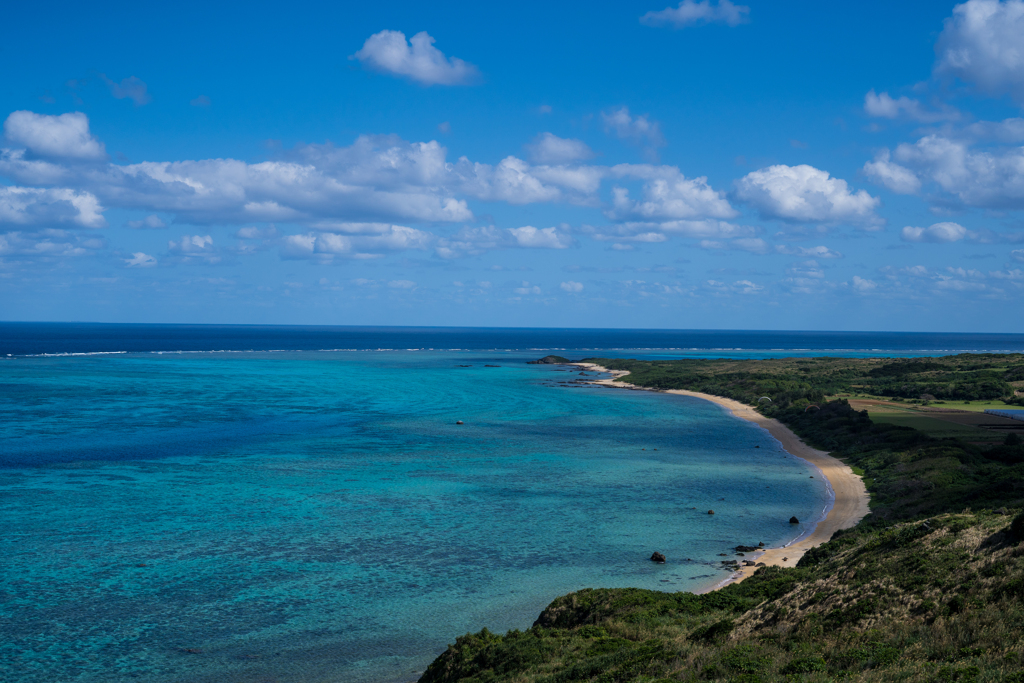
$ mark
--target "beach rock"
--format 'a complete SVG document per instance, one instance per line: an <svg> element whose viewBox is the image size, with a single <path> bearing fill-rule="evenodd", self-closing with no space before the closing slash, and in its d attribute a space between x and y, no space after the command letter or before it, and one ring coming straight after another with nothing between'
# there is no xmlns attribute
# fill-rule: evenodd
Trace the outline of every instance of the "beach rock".
<svg viewBox="0 0 1024 683"><path fill-rule="evenodd" d="M566 358L555 355L549 355L541 359L527 362L527 364L565 364L571 362Z"/></svg>
<svg viewBox="0 0 1024 683"><path fill-rule="evenodd" d="M658 552L654 552L650 558L651 561L661 564L664 564L666 561L666 557L662 553Z"/></svg>
<svg viewBox="0 0 1024 683"><path fill-rule="evenodd" d="M763 542L759 542L758 546L759 548L763 548L764 547L764 543Z"/></svg>
<svg viewBox="0 0 1024 683"><path fill-rule="evenodd" d="M709 515L713 515L715 514L713 510L709 510L707 514Z"/></svg>
<svg viewBox="0 0 1024 683"><path fill-rule="evenodd" d="M753 552L759 549L758 547L742 545L739 545L734 548L738 552Z"/></svg>
<svg viewBox="0 0 1024 683"><path fill-rule="evenodd" d="M744 566L756 566L755 562L748 560L744 560L743 563Z"/></svg>
<svg viewBox="0 0 1024 683"><path fill-rule="evenodd" d="M789 523L792 524L799 524L799 521L797 517L794 516L790 518Z"/></svg>
<svg viewBox="0 0 1024 683"><path fill-rule="evenodd" d="M767 565L763 562L756 563L755 567L763 567Z"/></svg>

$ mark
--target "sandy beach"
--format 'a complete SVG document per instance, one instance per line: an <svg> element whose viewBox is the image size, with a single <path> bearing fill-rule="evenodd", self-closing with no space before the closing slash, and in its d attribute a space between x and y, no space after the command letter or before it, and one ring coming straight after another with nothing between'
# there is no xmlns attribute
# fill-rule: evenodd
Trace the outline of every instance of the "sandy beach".
<svg viewBox="0 0 1024 683"><path fill-rule="evenodd" d="M787 427L777 420L763 416L751 407L734 400L686 390L668 390L664 392L703 399L721 405L738 418L753 422L766 430L779 441L787 452L809 462L819 469L834 492L834 503L824 519L818 523L811 533L802 536L787 546L767 549L753 559L768 565L793 567L809 549L828 541L836 531L853 527L869 512L869 496L862 480L846 465L826 452L811 448ZM629 373L622 371L613 371L593 364L576 363L580 368L612 374L613 378L596 380L592 383L608 387L641 390L649 389L613 380ZM743 567L716 587L740 581L754 573L757 567Z"/></svg>

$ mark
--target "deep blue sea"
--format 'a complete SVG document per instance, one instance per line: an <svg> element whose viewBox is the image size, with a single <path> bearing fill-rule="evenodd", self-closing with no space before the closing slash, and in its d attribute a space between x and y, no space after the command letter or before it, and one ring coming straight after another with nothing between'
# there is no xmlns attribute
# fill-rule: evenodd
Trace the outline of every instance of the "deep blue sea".
<svg viewBox="0 0 1024 683"><path fill-rule="evenodd" d="M469 631L527 628L545 605L558 595L585 587L635 586L673 591L707 589L727 578L717 555L738 544L784 545L811 528L829 504L830 493L815 469L784 452L767 433L705 401L678 396L584 386L576 369L525 364L551 351L575 358L604 355L648 357L832 355L903 355L1024 350L1024 335L958 335L770 332L114 325L0 323L0 599L0 679L24 682L410 682L455 637ZM655 549L670 558L663 566L646 560ZM806 521L793 529L791 515Z"/></svg>

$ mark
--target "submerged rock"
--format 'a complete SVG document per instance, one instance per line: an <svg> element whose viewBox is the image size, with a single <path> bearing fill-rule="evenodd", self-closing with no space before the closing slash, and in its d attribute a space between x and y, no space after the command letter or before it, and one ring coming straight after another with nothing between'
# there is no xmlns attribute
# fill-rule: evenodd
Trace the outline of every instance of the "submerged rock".
<svg viewBox="0 0 1024 683"><path fill-rule="evenodd" d="M651 561L661 564L664 564L666 561L666 557L662 553L658 552L654 552L650 558Z"/></svg>
<svg viewBox="0 0 1024 683"><path fill-rule="evenodd" d="M713 510L709 510L707 514L709 515L713 515L715 514Z"/></svg>
<svg viewBox="0 0 1024 683"><path fill-rule="evenodd" d="M797 517L793 516L792 516L789 521L790 524L799 524L799 521Z"/></svg>

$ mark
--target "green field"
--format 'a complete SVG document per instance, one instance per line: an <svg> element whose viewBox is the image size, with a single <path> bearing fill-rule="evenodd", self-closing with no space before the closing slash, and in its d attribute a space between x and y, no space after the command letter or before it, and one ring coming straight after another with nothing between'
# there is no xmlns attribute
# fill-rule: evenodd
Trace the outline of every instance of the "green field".
<svg viewBox="0 0 1024 683"><path fill-rule="evenodd" d="M922 414L917 414L910 412L899 412L887 410L881 411L869 410L869 416L873 423L888 424L916 429L934 438L958 438L970 442L986 442L999 443L1005 439L1005 434L968 425L961 425L935 418Z"/></svg>

